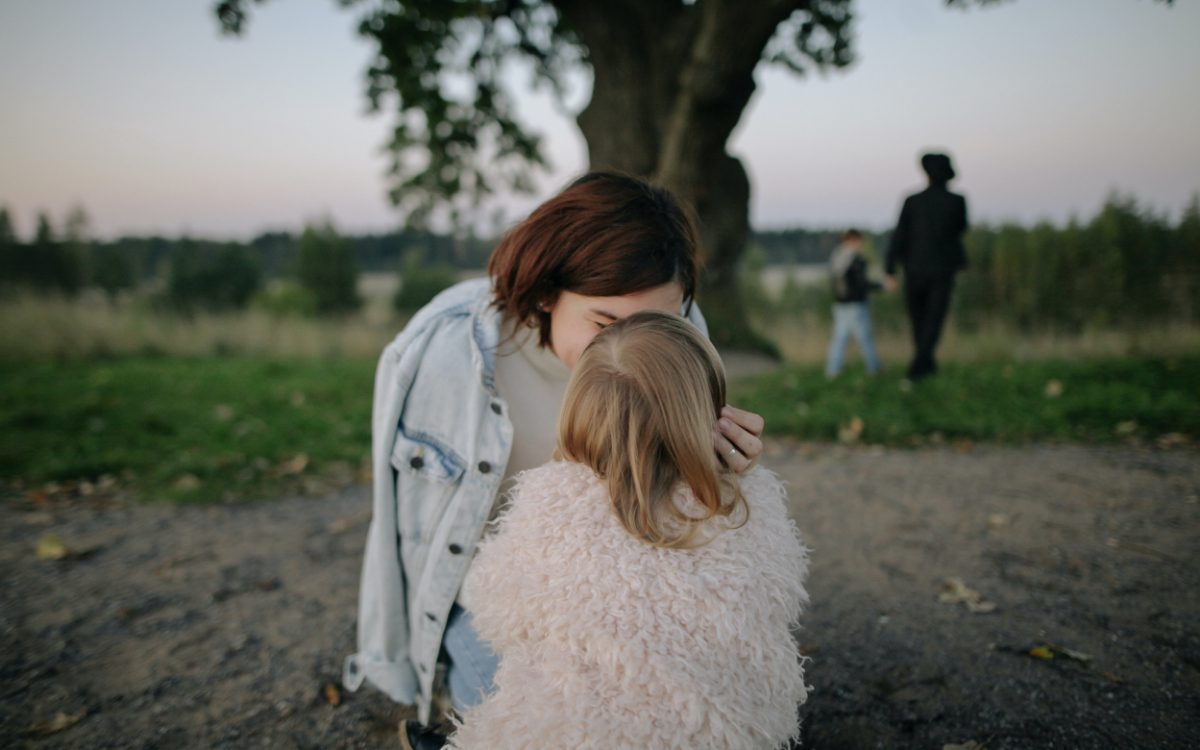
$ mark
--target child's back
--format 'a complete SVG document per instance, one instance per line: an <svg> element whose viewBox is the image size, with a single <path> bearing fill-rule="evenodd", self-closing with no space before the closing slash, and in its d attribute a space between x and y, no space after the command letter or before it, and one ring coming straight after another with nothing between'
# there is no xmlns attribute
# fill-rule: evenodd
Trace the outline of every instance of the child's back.
<svg viewBox="0 0 1200 750"><path fill-rule="evenodd" d="M773 748L783 745L798 732L797 707L807 697L799 653L791 632L805 600L806 554L785 507L786 495L778 479L763 468L754 468L740 480L749 515L740 527L727 517L711 518L698 532L707 541L687 550L651 546L629 535L613 513L606 485L588 466L556 461L522 475L499 531L482 545L463 590L477 629L501 657L495 693L469 712L451 742L459 748L597 747L610 748ZM676 494L683 509L698 509L686 487Z"/></svg>
<svg viewBox="0 0 1200 750"><path fill-rule="evenodd" d="M786 510L786 493L774 475L758 467L739 477L721 468L713 449L713 429L725 399L725 382L718 355L703 336L678 316L642 312L617 323L597 336L576 364L559 419L559 460L522 474L496 533L482 544L462 591L476 628L501 659L493 694L467 713L451 744L461 748L591 747L770 748L784 745L798 733L797 707L807 697L800 656L791 634L805 600L806 553Z"/></svg>

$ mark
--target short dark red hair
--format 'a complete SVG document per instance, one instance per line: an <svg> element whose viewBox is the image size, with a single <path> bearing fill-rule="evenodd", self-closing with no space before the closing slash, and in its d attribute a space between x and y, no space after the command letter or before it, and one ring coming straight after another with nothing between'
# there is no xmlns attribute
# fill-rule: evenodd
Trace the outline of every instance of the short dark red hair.
<svg viewBox="0 0 1200 750"><path fill-rule="evenodd" d="M694 298L699 250L698 234L692 213L668 190L627 174L603 171L587 173L533 211L531 215L505 234L491 256L488 270L494 287L493 304L511 319L539 329L541 345L549 344L550 318L544 307L553 303L564 290L588 296L622 296L676 281L681 284L686 304Z"/></svg>

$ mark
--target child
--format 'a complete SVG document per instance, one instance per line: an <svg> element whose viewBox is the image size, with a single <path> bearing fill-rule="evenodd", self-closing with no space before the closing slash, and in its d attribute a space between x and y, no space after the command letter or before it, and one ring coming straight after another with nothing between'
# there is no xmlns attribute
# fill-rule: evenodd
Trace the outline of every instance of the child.
<svg viewBox="0 0 1200 750"><path fill-rule="evenodd" d="M863 354L867 372L872 376L881 370L873 339L870 310L868 299L870 291L881 288L879 284L868 280L866 259L863 254L863 242L861 233L855 229L849 229L841 236L841 243L830 258L830 272L835 302L833 308L833 335L829 349L826 366L826 376L830 379L836 378L842 368L847 341L852 335L857 339Z"/></svg>
<svg viewBox="0 0 1200 750"><path fill-rule="evenodd" d="M559 418L557 460L521 474L496 533L483 541L462 589L478 631L500 658L494 692L464 714L448 743L461 749L555 747L586 748L772 748L784 746L798 734L798 706L807 698L801 660L792 633L805 600L806 552L787 513L785 489L774 475L757 466L739 477L724 468L713 451L713 432L726 396L724 373L716 350L692 324L670 313L640 312L606 327L583 352L572 374Z"/></svg>

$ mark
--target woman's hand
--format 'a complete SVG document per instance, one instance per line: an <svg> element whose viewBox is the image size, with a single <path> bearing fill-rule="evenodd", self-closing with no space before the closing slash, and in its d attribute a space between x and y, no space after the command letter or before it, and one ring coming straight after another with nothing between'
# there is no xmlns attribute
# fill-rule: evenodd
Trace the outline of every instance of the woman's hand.
<svg viewBox="0 0 1200 750"><path fill-rule="evenodd" d="M760 438L764 428L764 420L762 416L727 405L722 408L714 438L714 447L722 462L730 469L739 474L748 470L759 458L763 449L763 444Z"/></svg>

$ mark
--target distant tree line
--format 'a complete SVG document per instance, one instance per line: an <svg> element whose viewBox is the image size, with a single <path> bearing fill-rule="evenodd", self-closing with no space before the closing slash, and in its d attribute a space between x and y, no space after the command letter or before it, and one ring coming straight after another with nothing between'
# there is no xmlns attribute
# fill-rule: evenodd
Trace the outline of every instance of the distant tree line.
<svg viewBox="0 0 1200 750"><path fill-rule="evenodd" d="M254 302L279 313L338 314L358 309L357 279L360 271L400 271L403 282L394 302L400 310L414 310L456 279L458 271L484 269L493 241L408 230L378 235L342 236L329 221L311 223L299 234L267 232L247 242L220 242L195 238L127 237L111 241L89 240L87 213L80 207L69 212L58 230L46 214L39 214L33 236L22 242L7 208L0 207L0 291L22 289L72 296L91 286L112 295L141 288L177 311L240 309ZM1137 203L1133 198L1113 194L1090 222L1070 221L1064 227L1043 222L1031 227L1010 224L973 226L966 239L970 267L960 278L954 311L959 323L970 327L985 319L1005 319L1023 328L1052 327L1066 329L1168 320L1200 322L1200 197L1194 197L1176 224ZM839 240L840 230L796 229L756 232L744 265L752 276L765 266L824 263ZM827 291L789 284L784 290L784 306L827 312ZM877 268L891 233L863 231ZM758 307L768 303L763 295L748 295ZM281 280L267 288L267 279Z"/></svg>
<svg viewBox="0 0 1200 750"><path fill-rule="evenodd" d="M90 286L100 289L113 298L125 291L144 290L162 306L186 313L198 310L237 310L254 302L279 313L337 314L353 311L361 304L356 289L359 272L405 270L407 293L397 296L397 306L409 310L456 278L456 270L484 268L492 243L488 240L422 231L403 231L377 235L342 236L329 220L311 223L299 234L268 231L247 242L223 242L198 238L126 237L108 241L90 239L86 212L81 207L70 210L59 231L46 213L39 213L35 233L24 242L18 234L10 210L0 206L0 293L22 290L73 297ZM266 288L269 279L282 281Z"/></svg>
<svg viewBox="0 0 1200 750"><path fill-rule="evenodd" d="M1095 217L1084 223L1073 219L1064 226L1040 223L1031 228L1010 224L974 227L965 239L970 266L961 278L954 308L962 324L971 325L983 317L999 315L1025 329L1049 327L1066 330L1161 321L1200 322L1200 196L1194 196L1176 224L1140 205L1132 197L1111 195Z"/></svg>

